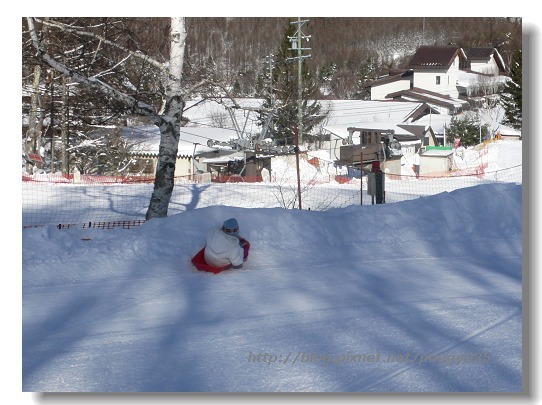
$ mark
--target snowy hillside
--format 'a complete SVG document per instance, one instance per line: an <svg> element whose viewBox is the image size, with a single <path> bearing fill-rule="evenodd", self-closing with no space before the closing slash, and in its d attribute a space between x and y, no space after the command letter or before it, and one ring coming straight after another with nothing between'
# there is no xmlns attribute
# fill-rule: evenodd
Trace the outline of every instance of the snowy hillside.
<svg viewBox="0 0 542 405"><path fill-rule="evenodd" d="M216 206L191 210L128 230L57 229L53 225L23 230L23 328L22 391L119 392L165 391L246 392L404 392L480 391L519 392L522 388L522 184L497 182L392 204L332 209L324 212ZM241 233L252 242L251 255L242 268L215 275L195 271L189 259L203 245L205 232L233 215L240 221Z"/></svg>

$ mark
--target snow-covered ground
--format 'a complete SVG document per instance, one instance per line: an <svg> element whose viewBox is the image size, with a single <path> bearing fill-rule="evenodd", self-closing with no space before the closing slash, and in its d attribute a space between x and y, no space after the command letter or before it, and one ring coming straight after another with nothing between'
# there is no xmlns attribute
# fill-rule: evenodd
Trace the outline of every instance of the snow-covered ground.
<svg viewBox="0 0 542 405"><path fill-rule="evenodd" d="M484 184L393 204L353 206L320 212L269 208L248 208L216 206L193 209L128 230L58 229L52 225L22 231L22 390L28 392L160 392L164 391L231 392L519 392L522 388L522 182ZM215 275L196 271L189 260L203 244L205 232L233 215L239 220L242 234L251 241L251 255L242 268ZM504 156L488 156L493 165L521 161L521 148L500 149Z"/></svg>
<svg viewBox="0 0 542 405"><path fill-rule="evenodd" d="M53 184L49 175L35 175L31 178L36 181L22 182L23 226L50 224L79 224L92 222L144 220L153 185L148 183L132 184L95 184L92 178L88 183L74 184L59 175L54 179L63 183ZM386 203L393 203L490 182L522 182L521 152L522 142L514 141L490 142L485 148L459 148L454 155L454 176L417 180L412 169L412 156L404 156L401 170L404 177L398 179L388 175L386 182ZM239 184L231 183L179 183L175 186L169 207L169 216L188 210L219 205L253 208L298 207L296 165L294 156L274 158L272 164L272 182ZM359 178L353 178L346 184L339 184L336 180L336 175L348 175L346 167L334 167L327 150L309 151L307 158L300 159L303 208L320 211L330 208L343 208L364 200L363 204L371 204L371 197L367 192L367 179L364 175L362 186ZM319 166L315 167L307 161L316 157L319 161ZM474 175L480 167L485 167L485 174Z"/></svg>

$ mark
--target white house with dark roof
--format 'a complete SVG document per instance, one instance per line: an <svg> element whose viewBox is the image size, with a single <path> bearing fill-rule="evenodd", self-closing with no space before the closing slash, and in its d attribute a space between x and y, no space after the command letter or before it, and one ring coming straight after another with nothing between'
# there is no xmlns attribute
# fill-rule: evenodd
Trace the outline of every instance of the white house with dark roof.
<svg viewBox="0 0 542 405"><path fill-rule="evenodd" d="M469 48L466 52L455 46L421 46L411 58L406 69L401 71L390 71L389 75L365 84L371 91L371 100L392 100L416 101L426 103L441 113L454 115L470 109L474 105L482 106L487 104L492 95L497 94L508 78L503 73L507 70L499 51L491 47L477 47Z"/></svg>
<svg viewBox="0 0 542 405"><path fill-rule="evenodd" d="M406 69L401 72L390 72L389 76L380 78L365 85L371 89L371 100L380 100L391 99L426 103L435 108L440 108L443 112L456 113L469 108L468 102L459 99L459 91L457 87L461 69L467 67L467 57L461 48L450 46L421 46L411 58Z"/></svg>
<svg viewBox="0 0 542 405"><path fill-rule="evenodd" d="M416 52L410 60L407 69L413 70L413 87L435 92L455 98L459 98L459 93L456 86L458 78L460 67L465 67L467 63L467 58L462 49L454 46L423 46L418 48Z"/></svg>
<svg viewBox="0 0 542 405"><path fill-rule="evenodd" d="M492 47L473 47L466 50L466 53L468 61L468 65L471 71L491 75L497 75L506 72L506 67L502 57L496 48Z"/></svg>

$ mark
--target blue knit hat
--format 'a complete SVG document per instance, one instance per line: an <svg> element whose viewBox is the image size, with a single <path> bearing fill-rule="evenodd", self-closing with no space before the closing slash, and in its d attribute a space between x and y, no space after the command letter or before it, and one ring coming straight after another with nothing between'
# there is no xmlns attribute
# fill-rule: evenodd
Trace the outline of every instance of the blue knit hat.
<svg viewBox="0 0 542 405"><path fill-rule="evenodd" d="M239 232L239 228L237 220L235 218L231 218L223 222L222 230L226 233L233 236L238 236Z"/></svg>

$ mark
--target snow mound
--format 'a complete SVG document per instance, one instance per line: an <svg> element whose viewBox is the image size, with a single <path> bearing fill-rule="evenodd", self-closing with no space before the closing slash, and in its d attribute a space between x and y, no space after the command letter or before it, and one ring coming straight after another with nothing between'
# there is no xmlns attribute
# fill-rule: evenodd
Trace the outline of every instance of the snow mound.
<svg viewBox="0 0 542 405"><path fill-rule="evenodd" d="M48 227L23 230L23 391L125 392L198 391L228 392L461 391L521 391L521 238L522 186L513 184L490 184L399 203L334 209L323 212L276 209L251 209L220 206L192 210L163 219L155 219L130 230L59 229ZM242 235L251 241L251 255L242 268L215 275L194 270L189 259L202 247L206 231L230 217L238 218Z"/></svg>

